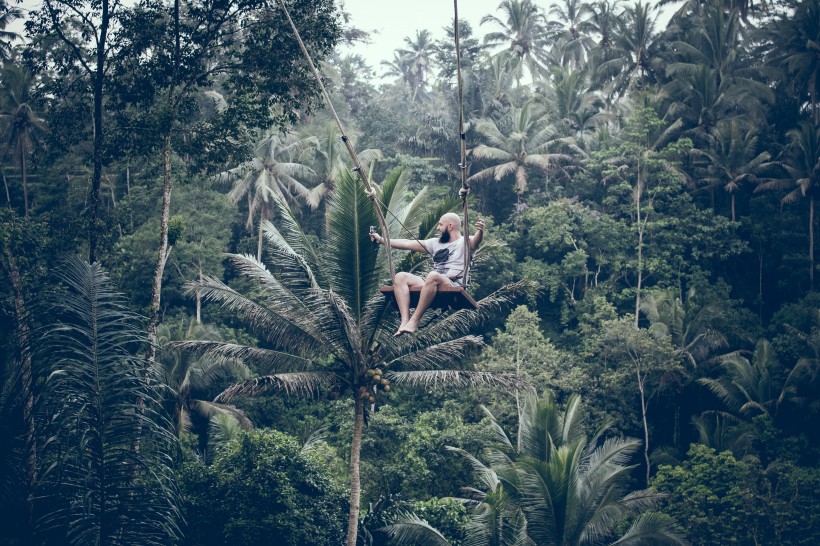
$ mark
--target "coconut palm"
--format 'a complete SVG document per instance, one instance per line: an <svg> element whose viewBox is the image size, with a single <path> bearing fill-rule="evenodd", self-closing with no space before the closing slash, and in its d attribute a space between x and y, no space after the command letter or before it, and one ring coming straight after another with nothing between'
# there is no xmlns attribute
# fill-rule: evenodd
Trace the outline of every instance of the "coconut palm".
<svg viewBox="0 0 820 546"><path fill-rule="evenodd" d="M674 79L663 89L678 104L682 104L684 113L690 109L688 118L698 120L698 125L708 132L721 120L744 116L756 123L765 123L764 104L773 102L774 94L769 85L764 81L758 70L746 65L748 55L743 54L743 29L735 12L727 13L715 6L710 6L704 10L702 15L693 19L693 25L683 39L671 43L677 60L666 67L666 74Z"/></svg>
<svg viewBox="0 0 820 546"><path fill-rule="evenodd" d="M803 97L808 94L814 123L820 123L820 108L818 108L818 93L820 93L820 57L817 53L820 43L820 5L816 2L796 2L793 10L789 10L781 15L768 26L771 43L773 47L771 56L768 62L772 65L781 68L787 76L784 80L794 91L794 96Z"/></svg>
<svg viewBox="0 0 820 546"><path fill-rule="evenodd" d="M409 37L404 37L404 42L407 47L399 51L400 55L408 64L408 71L411 78L411 87L413 91L412 99L414 103L420 91L424 95L427 85L429 76L432 71L434 48L434 44L432 40L432 34L427 30L421 30L416 32L415 40Z"/></svg>
<svg viewBox="0 0 820 546"><path fill-rule="evenodd" d="M37 405L42 421L44 442L39 453L43 465L36 495L46 513L38 520L41 531L51 534L53 543L79 545L173 544L180 538L179 516L174 466L176 440L162 408L159 377L141 354L146 341L140 318L128 311L123 296L114 291L108 278L98 264L89 264L75 257L59 269L65 289L44 308L48 318L42 337L42 349L36 357L41 384ZM140 436L139 450L133 449L135 432Z"/></svg>
<svg viewBox="0 0 820 546"><path fill-rule="evenodd" d="M735 414L750 420L754 416L763 415L772 420L776 418L779 410L784 403L794 402L798 383L808 363L804 361L787 373L780 364L772 346L767 340L759 340L756 346L751 361L737 354L725 358L722 365L725 375L718 379L702 378L698 381L714 394Z"/></svg>
<svg viewBox="0 0 820 546"><path fill-rule="evenodd" d="M737 191L745 185L753 186L771 179L764 174L772 170L776 163L770 161L771 156L769 152L760 150L758 144L758 132L740 120L735 119L731 121L719 124L712 132L711 147L703 149L693 149L692 153L695 158L701 160L706 174L699 179L706 190L721 188L729 194L731 203L731 221L736 222L735 196Z"/></svg>
<svg viewBox="0 0 820 546"><path fill-rule="evenodd" d="M526 66L531 77L535 77L540 71L546 58L546 54L543 47L546 34L546 18L541 9L530 0L502 0L497 9L502 12L502 16L487 15L481 18L480 24L491 23L502 29L498 31L489 33L484 37L484 43L490 47L501 46L511 52L517 63L517 78L521 79L523 67Z"/></svg>
<svg viewBox="0 0 820 546"><path fill-rule="evenodd" d="M803 121L798 128L790 130L787 134L790 141L784 153L784 157L780 164L787 171L788 177L774 180L768 180L758 185L755 191L790 189L782 199L783 203L793 203L801 197L807 198L809 202L809 253L808 251L810 288L814 289L814 246L815 198L820 190L820 125L814 124L809 121Z"/></svg>
<svg viewBox="0 0 820 546"><path fill-rule="evenodd" d="M470 177L471 181L493 180L497 182L513 177L514 189L519 198L526 191L532 170L537 169L544 173L557 169L562 162L567 162L571 159L569 155L553 150L559 147L575 149L572 139L558 138L556 128L550 122L543 109L533 102L527 102L521 108L511 107L503 118L497 121L489 118L478 119L475 123L475 130L486 143L478 145L470 150L471 157L476 160L486 160L494 164L481 170Z"/></svg>
<svg viewBox="0 0 820 546"><path fill-rule="evenodd" d="M693 370L715 357L714 352L729 345L724 335L715 328L715 324L723 314L719 307L709 303L702 305L698 302L695 289L691 288L683 299L678 289L667 289L646 294L640 305L640 311L650 320L650 329L670 338L673 346L683 363Z"/></svg>
<svg viewBox="0 0 820 546"><path fill-rule="evenodd" d="M306 150L309 162L320 183L330 192L334 188L337 180L346 172L351 170L349 158L341 139L341 132L337 124L333 122L328 122L317 128L307 126L303 134L303 138L312 140L316 145ZM366 149L358 152L359 159L364 165L368 165L374 161L382 159L382 152L377 149ZM348 136L355 140L356 133L348 130Z"/></svg>
<svg viewBox="0 0 820 546"><path fill-rule="evenodd" d="M322 183L312 188L305 186L302 182L316 178L316 174L311 168L294 160L306 147L315 147L319 142L313 137L299 139L292 137L284 137L277 133L269 132L255 146L255 156L250 160L236 167L216 175L216 180L220 182L232 182L233 186L227 196L234 204L244 197L248 199L248 210L247 227L252 230L256 213L260 214L257 253L257 260L261 260L262 244L262 224L271 218L276 208L274 204L275 200L283 200L294 206L305 205L312 209L317 209L325 193L325 187Z"/></svg>
<svg viewBox="0 0 820 546"><path fill-rule="evenodd" d="M39 140L39 136L45 131L45 122L35 111L32 106L31 97L34 80L33 76L22 67L17 64L10 64L6 63L0 75L0 91L5 105L0 116L6 143L6 149L12 149L15 159L19 165L21 176L25 216L29 215L30 211L27 178L27 159L33 148Z"/></svg>
<svg viewBox="0 0 820 546"><path fill-rule="evenodd" d="M476 546L505 544L577 546L599 544L684 544L669 519L649 512L663 497L649 490L629 491L631 465L629 461L641 444L635 439L609 438L599 441L603 428L591 439L587 438L583 426L583 412L580 397L571 396L563 413L550 395L540 400L529 394L519 406L518 429L515 439L503 429L492 415L487 412L491 426L496 435L496 445L487 448L480 458L450 447L470 462L484 491L467 489L478 501L469 524L468 543ZM385 530L405 544L420 543L419 539L430 531L406 517ZM628 528L621 527L630 516L632 523Z"/></svg>
<svg viewBox="0 0 820 546"><path fill-rule="evenodd" d="M163 382L169 389L171 407L169 411L177 436L190 428L190 416L195 414L207 422L213 417L223 415L230 419L234 419L241 427L247 430L252 429L252 424L242 411L231 405L219 404L205 400L194 398L194 393L200 393L210 387L216 378L227 377L235 379L246 379L252 374L244 363L235 359L209 359L204 357L196 358L167 344L177 341L201 339L220 339L219 332L214 328L189 319L187 327L183 318L175 327L164 324L159 327L157 335L160 346L160 365Z"/></svg>
<svg viewBox="0 0 820 546"><path fill-rule="evenodd" d="M571 130L578 142L583 142L586 136L604 124L611 117L605 110L605 104L602 98L592 90L588 68L574 69L567 67L555 67L550 72L552 84L545 89L544 94L548 101L550 110Z"/></svg>
<svg viewBox="0 0 820 546"><path fill-rule="evenodd" d="M638 1L631 6L626 7L616 20L617 24L612 43L605 57L599 60L597 67L597 78L607 83L609 98L622 97L632 91L646 89L647 85L655 81L655 73L657 69L657 26L658 14L655 6Z"/></svg>
<svg viewBox="0 0 820 546"><path fill-rule="evenodd" d="M259 365L269 374L239 383L222 392L216 402L225 403L240 395L256 395L271 391L304 394L329 391L350 396L354 414L350 460L351 491L347 546L356 545L361 492L359 465L365 413L394 387L428 387L489 383L511 388L523 385L516 378L453 368L463 357L483 342L479 336L467 335L468 329L503 303L524 285L509 286L479 302L477 310L463 310L447 316L437 316L416 336L393 337L399 322L398 314L377 290L385 275L384 257L374 252L367 228L377 224L375 209L361 185L349 175L343 175L328 202L326 232L319 246L305 235L285 205L279 200L282 230L265 221L263 230L269 245L270 268L250 256L229 256L239 271L255 288L252 296L243 295L214 278L190 285L192 291L200 290L206 299L231 308L264 342L266 349L217 341L190 341L176 344L212 358L237 358ZM380 189L380 199L397 214L408 193L405 178L393 175ZM416 210L401 214L410 230L419 225Z"/></svg>
<svg viewBox="0 0 820 546"><path fill-rule="evenodd" d="M5 0L0 3L0 61L7 61L11 59L12 55L12 43L20 38L20 34L5 30L12 22L23 17L23 11L16 7L9 6Z"/></svg>
<svg viewBox="0 0 820 546"><path fill-rule="evenodd" d="M563 0L550 6L548 12L554 18L547 26L555 41L561 43L562 58L565 61L562 65L569 62L573 68L578 68L586 62L587 54L594 45L594 39L586 32L592 28L587 24L587 20L591 13L592 6L583 0Z"/></svg>

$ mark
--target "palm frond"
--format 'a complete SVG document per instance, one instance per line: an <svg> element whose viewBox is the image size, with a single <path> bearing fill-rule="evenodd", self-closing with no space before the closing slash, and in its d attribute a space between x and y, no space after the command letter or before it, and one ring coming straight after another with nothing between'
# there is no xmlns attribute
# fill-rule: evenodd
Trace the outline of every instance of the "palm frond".
<svg viewBox="0 0 820 546"><path fill-rule="evenodd" d="M329 288L342 297L356 322L360 323L365 312L365 304L373 293L377 291L382 276L377 267L377 253L373 251L372 244L369 234L369 226L378 224L376 213L361 184L348 173L341 177L328 206L327 219L327 243L325 247L324 260L328 272Z"/></svg>
<svg viewBox="0 0 820 546"><path fill-rule="evenodd" d="M393 523L384 527L379 529L379 531L387 534L393 544L402 545L412 545L423 544L433 546L450 546L450 542L436 529L430 525L427 521L420 518L415 513L401 512L393 519Z"/></svg>
<svg viewBox="0 0 820 546"><path fill-rule="evenodd" d="M214 402L224 404L230 402L235 396L255 396L272 391L282 392L289 395L296 395L309 396L314 395L324 389L329 388L338 384L338 380L336 376L330 373L306 372L296 372L263 376L238 383L225 390L216 397Z"/></svg>
<svg viewBox="0 0 820 546"><path fill-rule="evenodd" d="M664 514L654 512L642 514L637 518L626 532L619 539L612 543L612 546L636 546L645 544L686 546L689 544L685 539L682 532L677 526L672 518Z"/></svg>
<svg viewBox="0 0 820 546"><path fill-rule="evenodd" d="M145 345L140 318L127 310L124 297L115 291L99 264L90 265L76 257L65 262L59 274L66 291L46 303L42 313L46 327L40 332L41 342L35 361L38 374L45 379L36 404L44 425L44 434L49 440L42 448L39 459L51 464L41 470L37 494L44 496L51 509L37 524L42 529L66 528L65 544L164 544L176 542L180 535L177 491L172 456L175 444L171 425L162 409L161 379L156 369L148 365L137 353Z"/></svg>
<svg viewBox="0 0 820 546"><path fill-rule="evenodd" d="M502 374L486 372L463 370L424 370L422 371L386 372L385 376L394 384L422 388L473 387L484 385L494 386L510 391L532 390L533 386L513 374Z"/></svg>
<svg viewBox="0 0 820 546"><path fill-rule="evenodd" d="M206 358L211 358L220 363L238 360L245 362L252 362L270 371L315 371L319 366L313 361L300 355L274 350L217 341L192 340L188 341L173 342L166 344L170 348L174 348Z"/></svg>
<svg viewBox="0 0 820 546"><path fill-rule="evenodd" d="M483 339L477 336L465 336L460 338L431 345L423 345L419 347L412 345L403 347L407 352L402 351L392 355L391 359L386 361L387 365L396 371L405 368L418 370L422 369L439 369L448 363L461 361L466 356L470 350L483 345Z"/></svg>

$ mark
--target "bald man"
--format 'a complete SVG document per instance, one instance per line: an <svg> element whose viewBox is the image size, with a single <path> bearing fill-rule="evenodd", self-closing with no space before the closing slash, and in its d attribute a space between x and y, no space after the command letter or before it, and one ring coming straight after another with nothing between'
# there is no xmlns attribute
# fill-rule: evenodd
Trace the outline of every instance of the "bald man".
<svg viewBox="0 0 820 546"><path fill-rule="evenodd" d="M464 238L461 233L461 219L456 213L447 213L440 218L438 225L439 237L420 241L413 239L391 239L391 248L396 249L429 253L433 259L433 270L423 277L405 272L396 273L394 284L394 294L401 316L401 324L394 335L399 336L405 333L412 333L417 330L420 319L432 302L440 286L458 286L463 284L464 254ZM469 241L471 251L475 251L483 239L485 224L483 220L479 218L476 223L476 231ZM412 315L410 313L410 287L422 287L419 297L419 301ZM383 241L382 235L373 232L370 237L380 245Z"/></svg>

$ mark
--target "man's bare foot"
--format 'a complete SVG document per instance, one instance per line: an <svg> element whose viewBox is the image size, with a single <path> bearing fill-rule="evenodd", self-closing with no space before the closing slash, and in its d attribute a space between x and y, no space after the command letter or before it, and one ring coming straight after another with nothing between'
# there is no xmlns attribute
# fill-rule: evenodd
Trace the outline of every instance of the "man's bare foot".
<svg viewBox="0 0 820 546"><path fill-rule="evenodd" d="M407 332L403 329L406 327L406 323L402 323L397 330L393 335L394 337L398 337L402 336L402 335Z"/></svg>
<svg viewBox="0 0 820 546"><path fill-rule="evenodd" d="M405 325L401 326L398 331L399 335L406 333L414 333L416 332L418 328L417 324L411 321L412 322L409 322Z"/></svg>

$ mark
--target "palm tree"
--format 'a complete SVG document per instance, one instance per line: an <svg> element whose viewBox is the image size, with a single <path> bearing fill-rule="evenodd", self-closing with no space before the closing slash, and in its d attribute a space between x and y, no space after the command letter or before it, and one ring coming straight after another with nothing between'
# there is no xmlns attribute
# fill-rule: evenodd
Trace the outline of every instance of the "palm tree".
<svg viewBox="0 0 820 546"><path fill-rule="evenodd" d="M449 448L465 457L472 465L485 491L467 489L478 503L472 513L468 535L475 546L504 544L580 546L605 543L614 544L685 544L669 519L649 512L663 497L651 490L629 491L630 472L632 468L628 463L641 444L638 440L618 438L599 439L606 430L601 428L591 440L584 434L582 400L576 395L569 398L565 412L561 412L551 395L540 400L529 394L519 406L518 429L515 439L487 412L497 445L487 448L480 458L458 449ZM429 530L405 517L385 530L393 536L402 539L401 544L422 543L419 538L429 535ZM634 518L629 528L620 527L630 517Z"/></svg>
<svg viewBox="0 0 820 546"><path fill-rule="evenodd" d="M487 160L495 164L481 170L470 177L471 182L490 179L499 182L513 176L515 191L519 199L527 188L532 169L537 169L545 173L558 168L561 162L570 161L570 156L564 153L549 151L559 146L574 148L572 139L558 138L556 128L550 123L543 109L532 102L527 102L521 108L511 107L504 117L498 121L488 118L479 119L475 123L475 129L485 140L488 144L480 144L470 150L471 157L477 160Z"/></svg>
<svg viewBox="0 0 820 546"><path fill-rule="evenodd" d="M712 132L711 147L703 149L693 149L692 153L695 158L700 158L705 164L705 175L700 179L706 189L713 190L721 187L729 194L731 202L731 221L736 222L735 194L745 184L756 185L770 179L763 176L765 172L772 169L776 164L770 161L771 155L766 151L759 151L758 140L758 132L741 121L735 119L718 125Z"/></svg>
<svg viewBox="0 0 820 546"><path fill-rule="evenodd" d="M552 4L547 12L555 18L547 26L554 37L554 41L561 44L563 64L568 62L574 68L578 68L586 62L588 53L595 43L592 38L586 31L591 28L586 22L592 11L592 6L583 0L561 0L561 2Z"/></svg>
<svg viewBox="0 0 820 546"><path fill-rule="evenodd" d="M765 122L764 104L773 102L774 94L768 84L762 81L758 69L745 65L747 56L743 54L743 30L736 12L727 14L716 6L710 6L694 19L694 25L683 39L672 43L677 60L667 67L666 74L674 79L663 88L681 112L687 115L687 129L696 126L707 133L722 120L744 117L751 123Z"/></svg>
<svg viewBox="0 0 820 546"><path fill-rule="evenodd" d="M123 296L113 290L109 279L99 266L74 258L65 263L59 274L65 288L44 307L48 315L42 337L42 350L37 357L39 375L42 381L37 407L43 421L42 467L37 495L45 512L38 522L42 532L66 534L52 537L54 543L81 545L171 544L180 538L179 515L173 456L176 450L176 440L162 408L159 377L138 351L144 351L145 340L141 319L128 311ZM133 449L135 431L139 431L141 441L139 450Z"/></svg>
<svg viewBox="0 0 820 546"><path fill-rule="evenodd" d="M750 420L756 415L764 415L771 420L775 419L781 406L785 403L794 402L798 383L808 365L808 361L803 361L787 374L778 361L773 348L767 340L759 340L756 346L751 361L737 354L725 358L722 365L726 374L719 379L705 378L699 379L699 383L705 386L723 402L729 409L738 415Z"/></svg>
<svg viewBox="0 0 820 546"><path fill-rule="evenodd" d="M260 214L257 253L257 260L261 260L262 244L262 224L271 218L275 208L274 202L278 199L288 202L292 205L306 204L310 209L317 209L327 188L322 184L309 189L302 182L316 177L315 172L307 166L294 160L294 156L309 146L317 147L318 141L312 137L301 139L288 138L269 131L257 144L255 150L255 157L237 167L216 175L216 181L233 182L233 186L228 195L229 199L235 203L244 197L248 199L248 210L247 227L252 230L256 212Z"/></svg>
<svg viewBox="0 0 820 546"><path fill-rule="evenodd" d="M551 70L552 85L545 90L544 94L549 102L549 108L572 132L578 142L583 142L587 134L594 131L612 117L605 110L605 104L602 98L593 91L589 78L589 72L587 68L575 69L568 67L556 67Z"/></svg>
<svg viewBox="0 0 820 546"><path fill-rule="evenodd" d="M270 374L236 384L219 395L216 402L225 403L240 395L255 395L271 391L301 394L329 391L351 396L354 414L350 460L351 494L347 546L356 545L361 492L359 463L365 413L395 386L428 387L490 383L505 387L523 386L515 377L451 368L482 342L480 337L467 335L467 330L524 286L512 285L480 301L477 310L462 310L446 317L432 317L432 322L415 337L393 337L400 319L377 289L385 274L384 257L373 252L368 227L377 223L375 210L363 187L347 174L340 179L328 203L326 232L319 246L306 236L281 200L282 231L265 221L263 229L270 247L270 269L253 257L233 255L229 258L255 289L253 297L243 295L213 278L191 285L191 291L201 290L205 298L230 308L263 339L267 349L216 341L187 341L176 345L207 355L261 363ZM396 175L381 188L381 201L391 206L408 194L404 178ZM414 230L413 211L407 211L405 224Z"/></svg>
<svg viewBox="0 0 820 546"><path fill-rule="evenodd" d="M20 38L20 34L5 30L12 22L23 17L23 13L21 9L9 6L5 0L0 1L0 61L9 61L12 57L12 43Z"/></svg>
<svg viewBox="0 0 820 546"><path fill-rule="evenodd" d="M194 398L194 393L200 393L212 385L215 379L222 377L229 377L237 379L246 379L252 374L245 364L236 359L196 358L168 344L177 341L203 339L220 339L217 329L189 320L186 328L184 318L175 328L165 324L160 326L157 333L160 346L160 362L163 384L167 386L172 395L170 412L172 423L178 436L190 427L190 417L193 413L208 422L215 416L225 416L236 421L244 430L251 430L252 424L242 411L231 405L221 404Z"/></svg>
<svg viewBox="0 0 820 546"><path fill-rule="evenodd" d="M606 55L597 66L598 77L607 83L610 98L623 97L629 92L637 90L645 90L648 84L656 80L655 74L658 69L658 63L656 55L658 34L656 29L658 17L655 6L638 1L633 5L625 8L617 19L617 30L613 34L613 42Z"/></svg>
<svg viewBox="0 0 820 546"><path fill-rule="evenodd" d="M800 197L809 198L809 266L810 290L814 289L814 235L815 197L820 189L820 125L814 124L809 121L803 121L798 128L790 130L787 134L790 141L784 153L784 160L779 164L786 169L789 178L774 180L768 180L758 185L755 191L786 189L791 190L781 199L785 203L791 203L797 201Z"/></svg>
<svg viewBox="0 0 820 546"><path fill-rule="evenodd" d="M543 48L546 31L546 19L541 9L530 0L502 0L497 9L503 13L503 19L492 15L483 16L479 24L492 23L501 28L500 31L488 33L484 38L484 44L491 46L503 46L512 53L517 62L518 68L517 73L520 81L523 66L527 67L531 77L535 77L540 71L546 54Z"/></svg>
<svg viewBox="0 0 820 546"><path fill-rule="evenodd" d="M45 129L45 122L36 113L32 107L31 96L34 80L33 76L17 64L7 64L3 68L0 78L3 99L5 106L0 116L4 124L4 132L6 143L6 147L14 149L14 156L20 167L24 205L24 213L27 217L30 212L27 179L27 157L37 142L39 136Z"/></svg>
<svg viewBox="0 0 820 546"><path fill-rule="evenodd" d="M416 31L416 36L415 40L405 36L404 41L407 47L406 49L399 50L399 54L407 62L409 75L411 78L411 87L413 91L412 100L414 103L420 91L424 93L428 80L429 73L432 71L432 58L434 51L434 46L431 33L427 30Z"/></svg>
<svg viewBox="0 0 820 546"><path fill-rule="evenodd" d="M769 63L782 69L787 77L783 79L793 88L795 97L803 97L808 93L812 117L815 124L820 123L820 108L818 108L818 92L820 92L820 59L816 53L820 44L820 5L816 2L795 2L794 9L784 13L768 27L773 48Z"/></svg>
<svg viewBox="0 0 820 546"><path fill-rule="evenodd" d="M349 157L342 143L340 129L336 123L329 122L317 128L307 127L302 134L304 139L313 141L315 146L306 150L310 158L309 162L320 183L330 192L334 188L338 179L346 172L350 170ZM379 149L366 149L358 152L359 159L365 166L383 157ZM356 132L348 130L348 136L354 140L356 139Z"/></svg>
<svg viewBox="0 0 820 546"><path fill-rule="evenodd" d="M685 301L677 289L668 289L647 294L641 304L640 309L650 321L650 329L658 331L663 335L669 336L676 351L684 363L693 370L712 359L716 350L726 347L728 343L724 335L715 328L715 324L723 314L719 307L710 303L702 305L698 302L695 289L691 288L687 291Z"/></svg>

